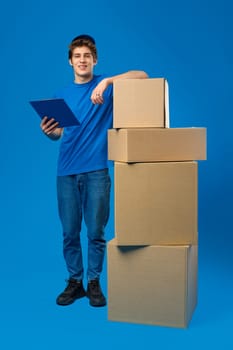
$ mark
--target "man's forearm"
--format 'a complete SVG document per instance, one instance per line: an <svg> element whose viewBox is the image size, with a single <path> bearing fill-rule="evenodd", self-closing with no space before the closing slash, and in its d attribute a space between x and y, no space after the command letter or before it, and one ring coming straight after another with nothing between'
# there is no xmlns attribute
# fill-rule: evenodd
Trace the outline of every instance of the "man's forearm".
<svg viewBox="0 0 233 350"><path fill-rule="evenodd" d="M110 77L104 78L95 88L92 93L91 98L92 102L95 104L101 104L104 102L103 95L104 91L108 88L108 86L113 84L116 80L125 79L144 79L148 78L148 76L146 72L142 71L132 71L134 70L124 73Z"/></svg>
<svg viewBox="0 0 233 350"><path fill-rule="evenodd" d="M108 84L113 84L116 80L121 79L144 79L148 78L148 74L145 72L143 71L134 70L130 71L117 75L107 78L106 77Z"/></svg>

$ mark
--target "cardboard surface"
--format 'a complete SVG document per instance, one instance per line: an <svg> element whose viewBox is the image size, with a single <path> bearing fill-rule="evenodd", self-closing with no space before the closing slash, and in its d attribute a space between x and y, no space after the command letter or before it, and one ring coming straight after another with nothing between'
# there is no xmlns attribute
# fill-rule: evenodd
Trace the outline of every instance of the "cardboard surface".
<svg viewBox="0 0 233 350"><path fill-rule="evenodd" d="M110 160L126 162L144 162L167 161L178 161L201 160L206 160L206 128L130 128L128 129L114 129L108 130L108 157Z"/></svg>
<svg viewBox="0 0 233 350"><path fill-rule="evenodd" d="M161 246L119 247L116 238L108 243L108 319L114 321L167 326L174 327L187 327L191 318L197 302L197 246Z"/></svg>
<svg viewBox="0 0 233 350"><path fill-rule="evenodd" d="M114 83L113 106L113 128L147 127L169 127L169 107L168 84L165 78L154 78L152 79L132 79L118 80Z"/></svg>
<svg viewBox="0 0 233 350"><path fill-rule="evenodd" d="M114 184L115 206L115 235L120 245L155 245L193 244L197 244L197 162L173 162L139 163L129 164L125 163L115 162L115 177Z"/></svg>

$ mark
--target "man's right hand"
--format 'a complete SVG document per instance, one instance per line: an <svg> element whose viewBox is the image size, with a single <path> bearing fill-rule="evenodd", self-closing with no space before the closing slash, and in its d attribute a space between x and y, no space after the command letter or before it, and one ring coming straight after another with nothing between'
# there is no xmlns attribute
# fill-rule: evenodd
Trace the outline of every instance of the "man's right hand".
<svg viewBox="0 0 233 350"><path fill-rule="evenodd" d="M63 130L62 128L59 128L59 123L54 120L56 119L52 118L48 118L46 115L42 120L40 124L40 127L44 134L53 140L57 140L61 137Z"/></svg>

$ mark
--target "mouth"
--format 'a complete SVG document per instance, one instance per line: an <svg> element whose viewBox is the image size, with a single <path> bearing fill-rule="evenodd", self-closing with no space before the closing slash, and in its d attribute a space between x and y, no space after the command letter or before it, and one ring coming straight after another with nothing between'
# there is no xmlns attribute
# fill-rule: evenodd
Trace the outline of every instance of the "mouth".
<svg viewBox="0 0 233 350"><path fill-rule="evenodd" d="M85 70L87 69L87 66L85 65L79 65L78 67L80 68L78 69Z"/></svg>

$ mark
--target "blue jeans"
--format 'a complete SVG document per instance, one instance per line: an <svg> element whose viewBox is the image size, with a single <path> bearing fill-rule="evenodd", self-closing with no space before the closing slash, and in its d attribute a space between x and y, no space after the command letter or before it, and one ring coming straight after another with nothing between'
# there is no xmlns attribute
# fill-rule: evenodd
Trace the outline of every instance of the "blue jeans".
<svg viewBox="0 0 233 350"><path fill-rule="evenodd" d="M80 236L82 220L83 217L87 228L88 244L88 257L87 276L88 280L99 279L102 270L106 246L106 241L104 237L104 230L109 218L110 200L110 194L111 180L107 169L101 170L74 175L57 177L57 184L58 206L59 214L63 229L63 251L64 257L69 274L69 278L73 278L82 281L84 273L82 253L82 248L80 242Z"/></svg>

